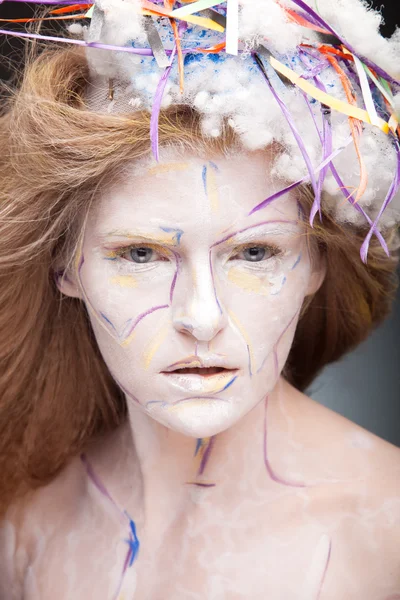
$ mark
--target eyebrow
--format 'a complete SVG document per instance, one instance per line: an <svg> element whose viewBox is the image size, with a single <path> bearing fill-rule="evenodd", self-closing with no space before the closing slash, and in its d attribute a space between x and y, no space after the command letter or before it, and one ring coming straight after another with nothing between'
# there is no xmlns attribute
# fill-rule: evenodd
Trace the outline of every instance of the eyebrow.
<svg viewBox="0 0 400 600"><path fill-rule="evenodd" d="M299 224L298 220L270 220L261 222L255 224L228 234L221 239L214 243L211 247L217 246L232 239L232 241L248 241L260 235L277 235L287 233L294 233L293 227ZM254 231L255 229L263 227L263 231ZM267 227L271 225L271 228Z"/></svg>
<svg viewBox="0 0 400 600"><path fill-rule="evenodd" d="M113 230L99 236L103 241L114 238L124 238L134 240L139 240L173 246L179 245L181 236L184 232L178 228L160 227L161 231L159 232L134 231L118 229Z"/></svg>

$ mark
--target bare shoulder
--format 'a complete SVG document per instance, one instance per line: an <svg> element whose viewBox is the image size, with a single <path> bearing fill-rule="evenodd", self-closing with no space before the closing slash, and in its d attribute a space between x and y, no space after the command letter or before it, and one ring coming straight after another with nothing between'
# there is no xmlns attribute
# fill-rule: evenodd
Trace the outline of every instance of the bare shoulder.
<svg viewBox="0 0 400 600"><path fill-rule="evenodd" d="M86 481L79 457L71 461L50 483L38 489L11 505L4 516L0 518L0 600L21 600L24 596L24 583L25 577L31 563L40 552L40 545L61 530L67 530L69 526L75 522L82 508L82 500L86 495Z"/></svg>
<svg viewBox="0 0 400 600"><path fill-rule="evenodd" d="M383 439L343 416L298 391L291 388L290 413L297 426L302 444L310 450L315 452L315 456L322 456L330 469L345 476L352 473L356 479L369 480L373 482L380 481L382 485L396 488L400 486L400 448Z"/></svg>
<svg viewBox="0 0 400 600"><path fill-rule="evenodd" d="M357 555L363 570L368 565L367 573L377 578L388 577L396 592L400 592L400 448L302 394L296 392L294 407L302 433L301 440L307 449L307 456L313 456L313 472L318 474L325 483L318 488L321 492L316 505L329 512L335 525L335 537L342 556L348 556L349 563L354 562Z"/></svg>

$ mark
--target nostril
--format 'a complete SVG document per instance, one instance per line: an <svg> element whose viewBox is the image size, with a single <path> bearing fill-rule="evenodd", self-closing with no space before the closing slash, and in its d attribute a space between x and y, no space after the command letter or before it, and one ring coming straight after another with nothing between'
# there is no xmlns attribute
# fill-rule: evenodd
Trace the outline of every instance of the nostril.
<svg viewBox="0 0 400 600"><path fill-rule="evenodd" d="M179 319L174 321L174 324L175 328L183 332L193 333L194 327L192 324L187 321L183 319Z"/></svg>

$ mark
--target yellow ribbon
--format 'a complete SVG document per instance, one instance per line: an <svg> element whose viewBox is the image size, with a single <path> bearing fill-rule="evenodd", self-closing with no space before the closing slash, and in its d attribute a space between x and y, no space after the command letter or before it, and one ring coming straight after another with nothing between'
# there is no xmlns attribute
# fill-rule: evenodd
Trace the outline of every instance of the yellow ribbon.
<svg viewBox="0 0 400 600"><path fill-rule="evenodd" d="M332 108L337 111L364 122L371 124L371 120L367 111L358 107L337 99L316 87L289 68L271 56L269 58L271 64L274 69L286 77L289 81L320 102ZM376 124L384 133L388 134L391 128L387 122L378 116Z"/></svg>

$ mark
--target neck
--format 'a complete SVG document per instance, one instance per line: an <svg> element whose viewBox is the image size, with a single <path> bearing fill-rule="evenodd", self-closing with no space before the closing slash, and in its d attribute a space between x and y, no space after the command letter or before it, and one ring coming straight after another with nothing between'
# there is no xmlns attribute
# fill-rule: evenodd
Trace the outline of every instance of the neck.
<svg viewBox="0 0 400 600"><path fill-rule="evenodd" d="M160 538L161 530L169 526L167 515L173 519L180 515L201 510L204 505L217 507L221 501L224 506L231 501L233 507L248 490L255 490L261 486L269 494L280 493L283 482L272 469L266 446L268 435L268 447L272 446L274 462L284 452L287 427L289 401L294 389L281 378L272 392L237 423L227 430L209 438L199 439L191 438L167 428L148 416L135 406L130 406L128 422L104 444L93 460L110 493L134 518L143 520L149 537Z"/></svg>

